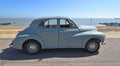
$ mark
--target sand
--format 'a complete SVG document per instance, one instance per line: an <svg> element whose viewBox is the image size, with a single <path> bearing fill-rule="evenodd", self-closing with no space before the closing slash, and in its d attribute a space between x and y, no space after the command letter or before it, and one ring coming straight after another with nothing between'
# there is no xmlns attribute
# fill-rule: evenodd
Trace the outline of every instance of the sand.
<svg viewBox="0 0 120 66"><path fill-rule="evenodd" d="M97 27L98 31L100 31L104 33L105 33L106 37L109 38L120 38L120 27L118 26L99 26Z"/></svg>
<svg viewBox="0 0 120 66"><path fill-rule="evenodd" d="M15 37L19 31L23 30L25 27L15 27L3 26L1 27L0 25L0 38L15 38Z"/></svg>
<svg viewBox="0 0 120 66"><path fill-rule="evenodd" d="M1 27L0 25L0 38L15 38L15 37L19 31L23 30L25 27L15 27L3 26ZM110 26L99 26L97 27L98 31L100 31L104 33L105 33L106 37L109 38L120 38L120 27Z"/></svg>

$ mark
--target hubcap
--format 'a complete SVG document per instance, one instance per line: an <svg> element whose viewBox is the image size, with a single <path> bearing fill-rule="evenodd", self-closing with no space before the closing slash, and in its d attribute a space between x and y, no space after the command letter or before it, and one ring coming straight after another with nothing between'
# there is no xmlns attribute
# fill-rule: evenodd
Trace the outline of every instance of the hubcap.
<svg viewBox="0 0 120 66"><path fill-rule="evenodd" d="M95 49L96 48L95 44L91 44L89 47L92 49Z"/></svg>
<svg viewBox="0 0 120 66"><path fill-rule="evenodd" d="M88 50L91 51L96 51L98 47L97 43L95 42L90 42L88 45Z"/></svg>
<svg viewBox="0 0 120 66"><path fill-rule="evenodd" d="M36 46L35 45L31 45L28 47L32 50L35 50L36 48Z"/></svg>
<svg viewBox="0 0 120 66"><path fill-rule="evenodd" d="M38 47L36 43L32 43L32 42L28 44L27 47L27 51L30 53L36 53L38 51Z"/></svg>

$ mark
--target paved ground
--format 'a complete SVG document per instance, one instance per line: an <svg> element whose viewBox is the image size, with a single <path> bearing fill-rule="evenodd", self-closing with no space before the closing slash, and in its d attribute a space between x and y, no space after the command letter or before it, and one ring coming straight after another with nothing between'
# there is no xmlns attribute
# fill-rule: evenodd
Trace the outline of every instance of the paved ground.
<svg viewBox="0 0 120 66"><path fill-rule="evenodd" d="M67 49L51 50L44 50L40 53L42 54L34 55L28 55L24 53L22 52L24 51L20 51L15 49L9 48L9 45L12 39L0 39L0 66L120 66L120 38L108 38L107 40L106 38L106 43L108 44L101 46L100 51L97 53L88 53L84 51L81 49Z"/></svg>

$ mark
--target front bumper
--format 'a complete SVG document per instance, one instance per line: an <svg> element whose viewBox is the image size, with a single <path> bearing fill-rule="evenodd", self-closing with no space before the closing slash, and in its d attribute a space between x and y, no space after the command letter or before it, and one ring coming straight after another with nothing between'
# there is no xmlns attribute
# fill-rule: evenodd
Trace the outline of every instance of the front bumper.
<svg viewBox="0 0 120 66"><path fill-rule="evenodd" d="M101 42L101 45L106 45L106 41L104 40L105 41Z"/></svg>
<svg viewBox="0 0 120 66"><path fill-rule="evenodd" d="M102 44L101 42L101 45L105 45L106 43L107 42L103 42Z"/></svg>

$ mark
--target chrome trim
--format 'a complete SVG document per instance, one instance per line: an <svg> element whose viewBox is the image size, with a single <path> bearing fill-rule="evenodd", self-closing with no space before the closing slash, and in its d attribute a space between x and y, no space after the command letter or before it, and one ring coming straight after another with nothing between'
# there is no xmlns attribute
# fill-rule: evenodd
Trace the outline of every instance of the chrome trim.
<svg viewBox="0 0 120 66"><path fill-rule="evenodd" d="M106 45L106 42L101 42L101 45Z"/></svg>
<svg viewBox="0 0 120 66"><path fill-rule="evenodd" d="M8 46L13 47L13 43L12 43Z"/></svg>

